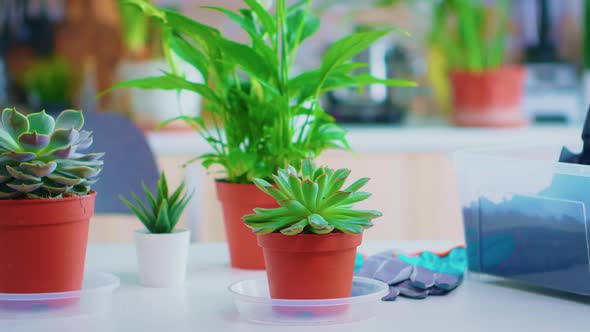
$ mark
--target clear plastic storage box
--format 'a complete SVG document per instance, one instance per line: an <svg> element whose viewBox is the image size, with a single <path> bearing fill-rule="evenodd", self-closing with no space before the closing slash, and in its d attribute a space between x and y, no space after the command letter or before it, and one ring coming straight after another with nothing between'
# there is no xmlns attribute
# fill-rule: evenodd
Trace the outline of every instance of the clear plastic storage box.
<svg viewBox="0 0 590 332"><path fill-rule="evenodd" d="M455 158L464 223L469 267L469 271L498 276L521 281L531 284L590 296L590 258L587 207L590 207L590 166L560 163L559 158L561 146L556 147L470 150L456 153Z"/></svg>

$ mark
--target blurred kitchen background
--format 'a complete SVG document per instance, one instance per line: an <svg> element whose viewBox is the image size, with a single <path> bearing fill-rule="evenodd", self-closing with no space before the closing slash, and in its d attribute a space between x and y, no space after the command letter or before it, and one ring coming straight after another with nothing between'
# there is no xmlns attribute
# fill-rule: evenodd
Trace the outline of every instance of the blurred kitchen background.
<svg viewBox="0 0 590 332"><path fill-rule="evenodd" d="M504 66L525 68L524 79L515 83L523 97L504 122L505 114L481 118L479 113L458 118L461 107L453 103L451 72L455 67L453 49L445 46L442 38L467 18L457 15L440 24L441 0L316 0L314 9L321 17L321 32L306 44L296 69L319 64L322 54L331 42L355 30L393 25L411 32L411 37L399 32L375 45L360 57L374 76L410 79L420 83L418 88L391 89L374 85L362 91L338 91L325 97L324 106L350 131L349 140L356 153L330 151L319 159L336 167L349 167L358 175L370 175L373 180L369 185L374 197L366 203L385 215L366 236L379 239L462 239L461 216L455 176L452 166L452 152L458 149L492 145L563 144L577 140L588 106L587 70L590 66L590 35L589 0L509 0L510 8L501 8L495 1L471 0L488 6L477 18L492 26L498 24L504 10L508 21L502 52ZM175 183L186 177L198 190L183 222L193 229L196 241L218 241L223 239L223 228L213 186L213 174L208 174L197 164L183 168L184 163L207 149L207 145L183 123L173 123L156 132L159 123L178 114L180 107L195 114L204 113L206 103L194 94L153 91L118 91L96 99L98 94L119 80L150 76L165 68L157 26L135 18L131 8L122 6L118 0L0 0L0 107L15 106L20 110L57 112L67 108L80 108L87 112L112 112L128 117L143 131L160 169L165 170ZM175 9L206 23L223 27L223 32L240 40L239 28L219 13L199 8L204 5L240 7L241 0L154 0L155 4ZM91 237L95 241L129 241L139 224L132 216L109 212L95 217ZM115 133L122 138L120 144L125 145L125 133ZM128 168L137 167L129 160Z"/></svg>

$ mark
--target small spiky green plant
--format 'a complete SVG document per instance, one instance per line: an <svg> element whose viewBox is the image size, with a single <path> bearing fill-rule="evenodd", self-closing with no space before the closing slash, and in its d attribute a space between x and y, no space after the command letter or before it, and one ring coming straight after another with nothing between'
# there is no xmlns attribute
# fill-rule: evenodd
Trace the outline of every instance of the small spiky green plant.
<svg viewBox="0 0 590 332"><path fill-rule="evenodd" d="M12 108L7 108L2 111L0 130L0 199L34 198L55 198L88 194L102 169L104 153L80 153L92 145L93 140L91 131L82 130L84 119L82 111L70 110L65 110L55 119L44 112L33 113L26 116Z"/></svg>
<svg viewBox="0 0 590 332"><path fill-rule="evenodd" d="M183 211L192 197L193 193L189 195L185 192L185 182L182 182L180 186L169 196L168 182L163 172L157 184L157 188L155 196L144 183L143 186L144 192L150 206L146 207L135 193L131 193L136 205L130 202L122 196L118 196L140 220L150 233L158 234L163 233L171 233L177 224Z"/></svg>
<svg viewBox="0 0 590 332"><path fill-rule="evenodd" d="M302 233L323 234L334 232L341 232L351 234L359 234L365 229L373 226L371 220L381 216L380 212L372 210L359 210L353 209L353 204L367 199L371 193L358 191L370 180L363 177L341 191L351 171L347 169L334 170L327 167L316 167L310 159L306 159L302 165L302 175L298 175L294 167L289 165L287 169L279 169L276 175L273 175L274 185L262 179L255 179L254 182L260 190L276 199L280 206L279 208L268 209L256 208L253 213L244 217L247 226L251 228L256 234L265 234L279 231L286 235L294 235Z"/></svg>

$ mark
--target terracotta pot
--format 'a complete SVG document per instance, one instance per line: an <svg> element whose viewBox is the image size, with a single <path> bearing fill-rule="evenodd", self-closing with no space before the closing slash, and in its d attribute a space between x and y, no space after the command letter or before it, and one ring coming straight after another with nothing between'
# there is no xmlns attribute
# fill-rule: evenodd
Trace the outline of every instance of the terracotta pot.
<svg viewBox="0 0 590 332"><path fill-rule="evenodd" d="M453 111L453 121L458 126L491 127L512 127L521 126L526 124L522 109L522 104L525 74L525 67L515 66L477 73L455 71L450 74L450 79L452 87Z"/></svg>
<svg viewBox="0 0 590 332"><path fill-rule="evenodd" d="M349 297L352 289L352 282L355 262L356 248L362 243L362 234L352 235L341 233L333 233L325 235L304 234L292 236L288 236L278 233L258 235L258 243L263 249L267 267L267 272L271 297L275 299L324 299Z"/></svg>
<svg viewBox="0 0 590 332"><path fill-rule="evenodd" d="M265 269L264 257L260 248L257 243L256 236L251 229L246 226L243 220L243 216L248 214L253 213L254 208L274 208L279 206L274 199L261 191L253 184L234 184L217 180L216 185L218 198L221 203L224 217L225 229L230 252L231 266L235 268L248 269Z"/></svg>
<svg viewBox="0 0 590 332"><path fill-rule="evenodd" d="M94 213L95 192L86 196L57 199L31 200L0 200L0 293L39 293L72 291L81 290L82 284L89 227L89 222Z"/></svg>

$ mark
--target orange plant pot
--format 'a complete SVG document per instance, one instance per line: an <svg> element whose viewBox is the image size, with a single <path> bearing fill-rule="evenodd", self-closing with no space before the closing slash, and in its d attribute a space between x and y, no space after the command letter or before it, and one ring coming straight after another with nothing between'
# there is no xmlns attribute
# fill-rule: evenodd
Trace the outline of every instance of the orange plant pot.
<svg viewBox="0 0 590 332"><path fill-rule="evenodd" d="M452 89L453 113L453 123L458 126L479 127L518 127L526 123L522 110L522 104L525 74L525 68L520 66L506 67L495 70L486 71L478 73L455 71L450 74L450 78Z"/></svg>
<svg viewBox="0 0 590 332"><path fill-rule="evenodd" d="M0 293L42 293L76 291L81 289L82 285L88 235L89 222L94 213L95 193L84 196L59 199L29 200L0 200Z"/></svg>
<svg viewBox="0 0 590 332"><path fill-rule="evenodd" d="M231 266L235 268L261 270L265 269L265 263L263 254L261 249L257 243L256 236L251 229L246 226L242 218L248 214L253 213L254 208L274 208L279 206L274 199L261 191L253 184L234 184L217 180L216 185L218 198L221 203L223 212L226 236L228 242L230 254Z"/></svg>
<svg viewBox="0 0 590 332"><path fill-rule="evenodd" d="M277 233L258 235L258 243L263 249L267 267L267 273L271 298L278 299L321 299L344 298L351 296L356 250L362 241L362 234L352 235L341 233L333 233L324 235L304 234L289 236Z"/></svg>

